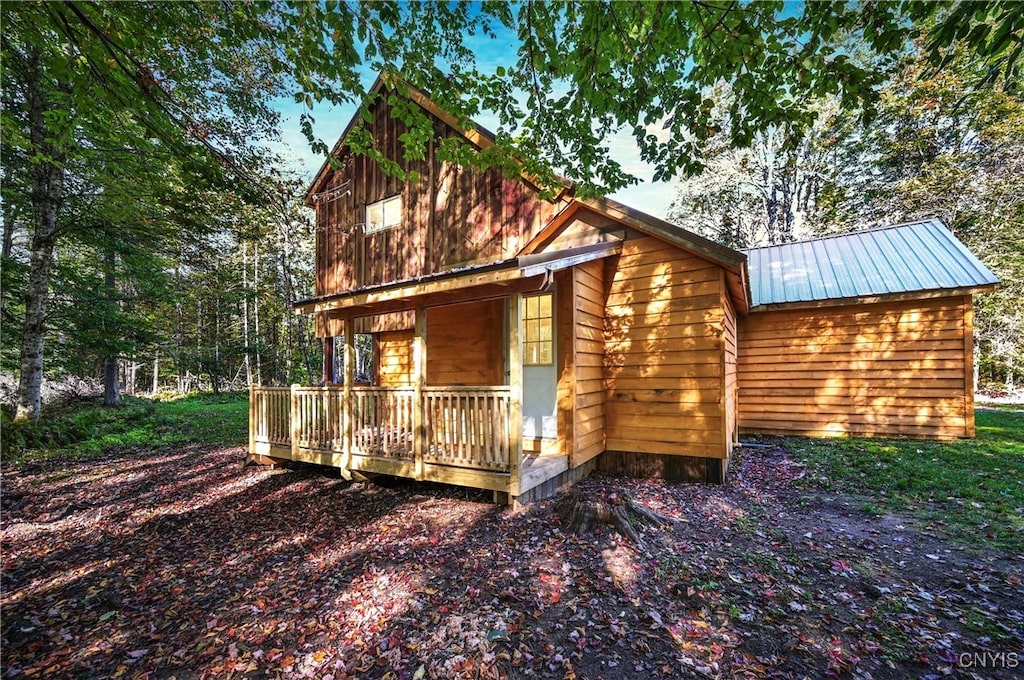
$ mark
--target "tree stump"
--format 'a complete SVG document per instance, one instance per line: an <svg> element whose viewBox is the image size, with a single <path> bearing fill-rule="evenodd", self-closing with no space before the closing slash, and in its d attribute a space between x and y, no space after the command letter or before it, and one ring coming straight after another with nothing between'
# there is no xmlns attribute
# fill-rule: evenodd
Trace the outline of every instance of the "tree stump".
<svg viewBox="0 0 1024 680"><path fill-rule="evenodd" d="M636 526L644 522L658 527L674 523L675 519L644 506L627 494L610 494L606 500L586 498L576 490L567 493L555 503L555 507L562 518L566 529L578 535L583 535L598 525L607 525L630 539L639 547L643 548L644 544Z"/></svg>

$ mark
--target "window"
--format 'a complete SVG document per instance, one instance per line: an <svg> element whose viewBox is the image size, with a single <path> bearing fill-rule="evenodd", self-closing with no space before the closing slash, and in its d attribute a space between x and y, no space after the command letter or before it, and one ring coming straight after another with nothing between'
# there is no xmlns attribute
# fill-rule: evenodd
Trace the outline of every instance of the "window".
<svg viewBox="0 0 1024 680"><path fill-rule="evenodd" d="M524 297L524 365L549 365L553 363L553 330L552 293Z"/></svg>
<svg viewBox="0 0 1024 680"><path fill-rule="evenodd" d="M366 205L365 235L394 227L401 223L402 203L401 194Z"/></svg>

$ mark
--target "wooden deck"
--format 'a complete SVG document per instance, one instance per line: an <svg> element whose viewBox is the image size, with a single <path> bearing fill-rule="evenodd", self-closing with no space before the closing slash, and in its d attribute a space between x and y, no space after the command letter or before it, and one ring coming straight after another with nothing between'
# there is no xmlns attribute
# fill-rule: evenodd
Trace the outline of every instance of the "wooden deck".
<svg viewBox="0 0 1024 680"><path fill-rule="evenodd" d="M491 490L515 497L567 471L568 457L523 455L518 410L512 407L510 386L472 387L350 387L250 387L250 455L258 459L292 460L336 467L348 478L353 472L383 474Z"/></svg>

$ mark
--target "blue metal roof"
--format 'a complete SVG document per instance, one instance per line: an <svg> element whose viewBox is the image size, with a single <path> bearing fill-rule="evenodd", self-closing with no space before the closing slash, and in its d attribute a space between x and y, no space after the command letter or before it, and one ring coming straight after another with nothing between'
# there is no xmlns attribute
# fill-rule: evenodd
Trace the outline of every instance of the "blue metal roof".
<svg viewBox="0 0 1024 680"><path fill-rule="evenodd" d="M982 287L998 283L998 278L937 219L921 221L811 240L746 250L753 306L874 296L909 292Z"/></svg>

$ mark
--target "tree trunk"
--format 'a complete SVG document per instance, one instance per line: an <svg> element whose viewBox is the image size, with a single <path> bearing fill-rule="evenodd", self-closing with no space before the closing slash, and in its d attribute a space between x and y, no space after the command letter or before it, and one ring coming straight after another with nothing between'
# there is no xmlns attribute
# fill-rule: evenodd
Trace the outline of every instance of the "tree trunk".
<svg viewBox="0 0 1024 680"><path fill-rule="evenodd" d="M249 385L253 384L253 375L250 345L249 320L249 294L250 296L247 261L248 245L243 239L242 267L243 281L242 315L244 358L244 366L246 374L246 384Z"/></svg>
<svg viewBox="0 0 1024 680"><path fill-rule="evenodd" d="M126 393L130 395L135 395L136 391L136 382L138 371L140 365L136 360L135 356L133 354L128 365L128 373L126 381Z"/></svg>
<svg viewBox="0 0 1024 680"><path fill-rule="evenodd" d="M118 358L110 353L103 360L104 406L112 407L119 405L121 393L119 382ZM106 253L106 265L104 275L104 285L106 294L112 302L116 299L116 282L115 278L116 256L112 249Z"/></svg>
<svg viewBox="0 0 1024 680"><path fill-rule="evenodd" d="M16 223L16 211L12 205L5 201L3 216L3 230L2 251L0 254L4 260L11 257L13 248L13 240ZM9 187L13 181L13 166L9 161L4 169L3 184Z"/></svg>
<svg viewBox="0 0 1024 680"><path fill-rule="evenodd" d="M120 390L118 376L118 361L116 357L109 356L104 358L103 362L104 382L104 406L112 407L118 405L120 401Z"/></svg>
<svg viewBox="0 0 1024 680"><path fill-rule="evenodd" d="M159 387L159 372L160 362L159 355L158 353L154 355L153 364L153 370L151 395L155 395L158 391Z"/></svg>
<svg viewBox="0 0 1024 680"><path fill-rule="evenodd" d="M261 351L262 339L260 333L259 294L259 251L258 244L254 244L253 267L253 282L252 284L254 292L253 310L254 314L254 334L256 345L255 351L256 369L255 377L257 385L262 385L262 355Z"/></svg>
<svg viewBox="0 0 1024 680"><path fill-rule="evenodd" d="M256 337L256 385L263 385L263 355L260 349L263 343L263 339L259 333L259 246L253 243L253 290L255 294L253 297L253 332Z"/></svg>
<svg viewBox="0 0 1024 680"><path fill-rule="evenodd" d="M174 272L176 299L175 305L177 320L175 334L176 352L173 358L176 364L177 380L177 393L182 394L186 392L185 385L187 367L184 361L184 328L182 295L181 270L180 262L183 256L179 253Z"/></svg>
<svg viewBox="0 0 1024 680"><path fill-rule="evenodd" d="M33 232L30 244L30 266L28 284L25 296L25 322L23 327L20 360L20 376L15 421L38 420L41 410L41 391L47 298L49 293L50 273L57 234L57 220L62 194L64 179L63 156L53 143L52 132L48 130L45 118L46 106L43 91L43 75L38 57L33 55L30 59L26 88L30 140L36 152L29 159L32 186Z"/></svg>
<svg viewBox="0 0 1024 680"><path fill-rule="evenodd" d="M221 371L220 362L220 317L221 293L218 291L215 298L214 319L214 353L210 373L212 387L213 393L219 395L220 392L219 379Z"/></svg>

